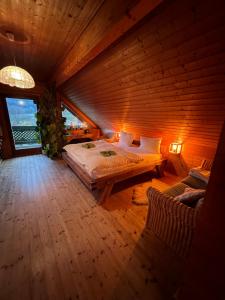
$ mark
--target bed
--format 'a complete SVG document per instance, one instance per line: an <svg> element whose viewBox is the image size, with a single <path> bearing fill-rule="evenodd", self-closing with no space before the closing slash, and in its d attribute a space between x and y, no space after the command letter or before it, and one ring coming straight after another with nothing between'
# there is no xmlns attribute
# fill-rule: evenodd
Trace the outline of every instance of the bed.
<svg viewBox="0 0 225 300"><path fill-rule="evenodd" d="M111 192L114 184L124 180L150 171L155 168L157 169L161 166L162 160L161 154L151 154L140 152L138 147L122 147L117 143L109 143L103 140L100 140L89 143L71 144L64 146L64 151L62 155L64 160L86 186L91 191L92 191L99 203L103 203L107 199Z"/></svg>

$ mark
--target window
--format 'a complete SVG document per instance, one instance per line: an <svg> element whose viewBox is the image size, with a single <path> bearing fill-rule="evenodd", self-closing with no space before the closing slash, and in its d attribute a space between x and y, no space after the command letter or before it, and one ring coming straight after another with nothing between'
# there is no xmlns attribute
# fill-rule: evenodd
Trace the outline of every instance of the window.
<svg viewBox="0 0 225 300"><path fill-rule="evenodd" d="M66 108L64 106L64 109L62 113L62 116L67 119L66 120L65 124L66 128L71 128L69 127L76 128L81 128L83 124L83 122L76 116Z"/></svg>
<svg viewBox="0 0 225 300"><path fill-rule="evenodd" d="M6 100L9 116L12 132L15 148L17 150L25 149L40 148L41 144L39 133L37 129L36 120L37 106L35 102L31 99L6 98Z"/></svg>

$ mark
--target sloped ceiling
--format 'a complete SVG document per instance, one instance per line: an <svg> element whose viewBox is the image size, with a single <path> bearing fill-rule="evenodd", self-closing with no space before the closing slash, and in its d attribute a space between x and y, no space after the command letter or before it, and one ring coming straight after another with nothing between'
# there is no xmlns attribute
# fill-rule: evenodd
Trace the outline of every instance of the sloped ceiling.
<svg viewBox="0 0 225 300"><path fill-rule="evenodd" d="M182 0L169 1L160 7L134 30L99 56L92 62L62 86L62 92L96 123L102 128L116 130L125 129L139 135L150 135L162 136L169 142L175 139L180 139L187 145L196 145L192 150L198 157L198 149L202 150L200 155L209 152L211 156L215 150L222 124L225 118L225 48L225 5L224 1Z"/></svg>
<svg viewBox="0 0 225 300"><path fill-rule="evenodd" d="M26 0L22 1L12 0L0 0L0 51L1 55L0 64L0 68L9 64L14 64L14 59L16 64L28 70L34 77L35 81L55 81L60 84L69 78L110 44L162 1L162 0L95 0ZM16 42L11 42L5 38L7 32L13 32Z"/></svg>
<svg viewBox="0 0 225 300"><path fill-rule="evenodd" d="M18 65L27 69L35 76L37 80L41 81L49 79L58 63L65 55L71 47L71 43L74 43L96 13L103 1L101 0L63 0L53 0L45 1L41 0L33 1L28 0L24 1L6 0L1 0L0 5L0 24L1 32L7 31L12 31L16 36L20 34L27 38L27 43L12 43L0 36L0 48L1 56L0 67L8 64L12 64L14 55Z"/></svg>

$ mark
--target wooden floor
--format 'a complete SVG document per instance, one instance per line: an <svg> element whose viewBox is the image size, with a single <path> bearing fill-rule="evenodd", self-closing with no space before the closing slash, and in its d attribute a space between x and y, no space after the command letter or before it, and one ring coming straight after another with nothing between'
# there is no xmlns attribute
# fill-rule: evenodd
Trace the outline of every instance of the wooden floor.
<svg viewBox="0 0 225 300"><path fill-rule="evenodd" d="M153 300L168 299L162 291L154 271L155 266L151 260L151 245L147 243L147 234L143 231L145 218L147 210L146 206L135 206L131 204L133 188L129 188L113 195L103 207L97 205L93 197L69 168L61 161L53 161L42 155L35 155L7 160L0 164L0 300L53 299L80 299L84 300L93 299L124 299L149 299ZM166 181L153 180L149 185L156 185L163 188L168 185ZM147 188L145 183L141 188Z"/></svg>

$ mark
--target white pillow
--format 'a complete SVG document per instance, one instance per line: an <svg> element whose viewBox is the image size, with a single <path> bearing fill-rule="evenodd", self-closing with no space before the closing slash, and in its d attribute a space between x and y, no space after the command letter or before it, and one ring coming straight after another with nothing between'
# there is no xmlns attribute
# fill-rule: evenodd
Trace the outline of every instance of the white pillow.
<svg viewBox="0 0 225 300"><path fill-rule="evenodd" d="M160 151L161 138L153 138L145 137L141 136L140 139L140 150L141 148L143 152L149 153L153 153L157 154L161 152Z"/></svg>
<svg viewBox="0 0 225 300"><path fill-rule="evenodd" d="M133 141L133 134L131 133L129 133L121 131L120 134L119 146L131 146Z"/></svg>
<svg viewBox="0 0 225 300"><path fill-rule="evenodd" d="M185 189L184 193L181 194L175 197L174 200L176 200L188 205L191 204L204 196L206 192L206 190L202 189L186 188Z"/></svg>

